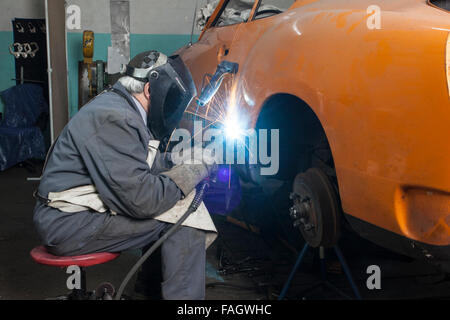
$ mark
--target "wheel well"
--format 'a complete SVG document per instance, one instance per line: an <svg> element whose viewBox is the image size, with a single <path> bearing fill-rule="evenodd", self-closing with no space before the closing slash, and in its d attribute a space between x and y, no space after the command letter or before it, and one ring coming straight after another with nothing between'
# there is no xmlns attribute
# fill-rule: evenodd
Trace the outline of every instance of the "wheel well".
<svg viewBox="0 0 450 320"><path fill-rule="evenodd" d="M297 173L305 171L311 167L318 167L323 169L331 177L336 177L332 153L324 130L320 121L310 106L301 99L295 96L288 94L276 94L267 99L262 108L256 126L257 129L280 129L280 168L276 178L283 180L289 180L294 179Z"/></svg>

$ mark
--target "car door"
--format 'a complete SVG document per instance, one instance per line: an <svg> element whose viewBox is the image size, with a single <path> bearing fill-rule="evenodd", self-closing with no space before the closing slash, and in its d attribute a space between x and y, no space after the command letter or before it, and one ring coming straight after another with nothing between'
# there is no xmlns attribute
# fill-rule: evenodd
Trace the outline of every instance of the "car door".
<svg viewBox="0 0 450 320"><path fill-rule="evenodd" d="M179 52L183 60L190 70L197 86L199 95L203 87L208 81L208 76L214 73L218 65L221 61L226 60L230 57L234 47L244 45L236 41L239 37L239 33L245 33L245 26L247 22L252 16L257 7L258 0L222 0L219 4L207 23L203 32L200 37L198 42L191 46L183 49ZM194 113L198 115L202 118L210 118L210 105L207 105L203 108L197 108L194 102L187 111L190 113ZM219 97L225 97L224 90L230 86L230 77L226 77L220 90L217 95Z"/></svg>
<svg viewBox="0 0 450 320"><path fill-rule="evenodd" d="M222 0L219 4L207 23L197 43L182 50L180 55L191 71L199 93L208 81L208 76L214 73L219 63L225 60L239 64L240 70L245 67L247 57L254 44L271 24L270 17L282 13L292 6L295 0ZM230 106L236 103L238 87L241 81L237 81L241 72L236 76L226 76L214 99L206 107L199 108L194 102L188 109L188 113L197 118L207 119L211 121L223 120Z"/></svg>

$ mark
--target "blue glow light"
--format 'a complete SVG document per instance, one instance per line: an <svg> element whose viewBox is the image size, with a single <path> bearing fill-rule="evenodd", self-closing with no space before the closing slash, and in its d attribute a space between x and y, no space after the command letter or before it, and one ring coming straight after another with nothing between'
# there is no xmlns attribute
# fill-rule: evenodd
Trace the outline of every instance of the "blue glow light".
<svg viewBox="0 0 450 320"><path fill-rule="evenodd" d="M223 167L219 169L217 174L217 178L220 182L224 182L224 183L229 181L230 175L230 168L228 167Z"/></svg>

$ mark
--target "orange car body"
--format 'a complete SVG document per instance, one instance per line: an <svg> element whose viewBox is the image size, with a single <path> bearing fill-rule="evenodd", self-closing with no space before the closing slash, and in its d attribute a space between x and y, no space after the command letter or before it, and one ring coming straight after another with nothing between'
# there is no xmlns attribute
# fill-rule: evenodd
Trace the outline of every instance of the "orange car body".
<svg viewBox="0 0 450 320"><path fill-rule="evenodd" d="M254 127L265 101L275 94L284 93L300 98L312 109L320 121L328 139L334 161L343 211L348 215L406 240L402 246L410 246L426 258L450 260L450 102L449 98L450 54L450 13L431 5L424 0L381 0L375 2L381 10L376 22L371 0L298 0L286 12L254 21L251 16L247 22L223 27L213 27L214 20L228 1L222 0L209 21L198 42L178 52L191 70L199 91L205 74L214 72L219 60L224 59L239 63L240 69L237 75L222 87L220 93L228 105L237 105L241 116L248 118L248 127ZM361 235L372 238L360 228ZM385 240L379 240L384 246L390 246ZM251 15L257 10L257 0ZM369 25L375 21L379 26Z"/></svg>

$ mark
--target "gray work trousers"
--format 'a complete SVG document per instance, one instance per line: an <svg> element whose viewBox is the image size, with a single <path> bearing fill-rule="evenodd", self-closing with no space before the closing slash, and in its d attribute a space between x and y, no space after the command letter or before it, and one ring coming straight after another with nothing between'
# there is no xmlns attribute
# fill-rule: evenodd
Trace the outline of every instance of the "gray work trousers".
<svg viewBox="0 0 450 320"><path fill-rule="evenodd" d="M205 238L206 232L188 227L182 227L165 241L161 247L162 276L163 280L161 286L163 299L172 300L203 300L205 296L205 267L206 261ZM132 219L122 216L110 216L105 219L105 225L90 239L75 239L71 238L50 249L54 254L63 255L79 255L98 252L119 252L131 249L140 249L159 239L172 225L151 219L147 220L140 220ZM81 249L76 244L84 243Z"/></svg>

